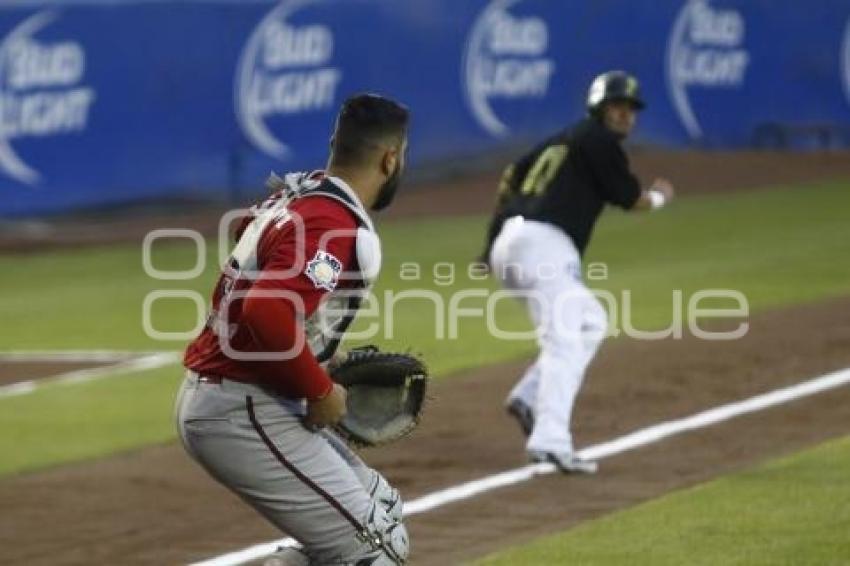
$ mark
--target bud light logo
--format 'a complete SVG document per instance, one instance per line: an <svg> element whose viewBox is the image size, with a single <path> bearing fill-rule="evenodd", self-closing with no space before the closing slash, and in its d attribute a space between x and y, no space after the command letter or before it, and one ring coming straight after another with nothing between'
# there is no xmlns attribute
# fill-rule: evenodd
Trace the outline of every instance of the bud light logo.
<svg viewBox="0 0 850 566"><path fill-rule="evenodd" d="M320 24L294 25L290 20L293 14L306 5L315 4L319 0L287 0L275 7L259 24L249 38L240 57L235 80L235 102L237 118L245 135L259 149L271 156L282 159L290 153L290 148L273 133L268 124L268 120L328 109L333 107L342 73L332 62L335 47L333 34L328 27Z"/></svg>
<svg viewBox="0 0 850 566"><path fill-rule="evenodd" d="M21 183L35 185L41 180L41 175L21 158L12 147L13 140L28 138L41 138L86 130L90 109L95 98L95 90L82 84L86 66L86 54L81 44L73 41L41 41L35 36L59 17L55 11L43 11L25 20L5 36L0 44L0 170Z"/></svg>
<svg viewBox="0 0 850 566"><path fill-rule="evenodd" d="M693 111L689 96L689 88L733 88L742 86L750 57L744 46L745 34L745 22L740 13L734 10L714 9L708 0L689 0L681 9L674 23L668 44L667 59L667 75L668 85L674 105L687 131L692 138L702 137L703 131Z"/></svg>
<svg viewBox="0 0 850 566"><path fill-rule="evenodd" d="M545 97L556 65L547 55L549 36L548 26L541 17L515 17L509 12L509 8L521 0L493 0L479 15L473 25L467 40L462 68L462 75L468 103L475 118L484 129L494 136L503 136L509 133L509 128L497 115L492 106L495 100L535 100Z"/></svg>

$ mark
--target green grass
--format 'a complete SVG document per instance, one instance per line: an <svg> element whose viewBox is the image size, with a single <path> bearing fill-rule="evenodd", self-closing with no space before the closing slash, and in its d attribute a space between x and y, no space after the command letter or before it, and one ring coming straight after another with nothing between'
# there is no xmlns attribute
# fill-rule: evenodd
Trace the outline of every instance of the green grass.
<svg viewBox="0 0 850 566"><path fill-rule="evenodd" d="M753 311L802 303L850 293L850 229L846 212L850 207L850 186L843 184L826 184L811 187L762 190L719 196L703 196L680 199L660 214L630 215L607 215L589 252L588 261L606 261L612 276L601 288L631 288L637 301L635 318L650 327L664 327L670 320L669 289L682 289L688 298L696 289L717 288L737 289L745 293Z"/></svg>
<svg viewBox="0 0 850 566"><path fill-rule="evenodd" d="M585 263L606 262L609 279L589 282L591 286L620 295L623 288L632 291L633 324L639 328L664 328L671 322L673 289L681 289L686 300L700 288L733 288L745 293L753 311L828 298L850 292L850 228L845 217L850 205L850 185L827 184L803 189L775 189L723 195L682 198L658 214L624 214L613 210L603 215ZM4 274L0 289L0 312L5 323L0 328L0 343L5 348L83 348L182 349L184 341L159 342L144 335L141 322L142 303L147 293L157 289L185 289L196 291L205 303L216 274L215 241L207 249L207 268L201 277L190 281L155 281L143 273L140 244L53 252L44 254L0 256L0 269ZM388 223L381 227L386 258L377 294L423 288L445 297L462 288L495 289L492 281L472 281L466 274L467 261L479 252L485 219L481 216ZM458 340L436 339L433 304L423 299L400 300L392 311L395 330L393 339L378 341L396 347L416 344L440 373L515 357L533 349L532 343L504 343L487 335L483 321L465 317L458 324ZM197 319L192 301L173 299L155 304L152 325L161 331L191 330ZM162 244L154 248L153 264L160 269L187 269L195 262L194 244ZM524 312L513 304L500 304L499 321L507 330L528 329ZM402 279L401 264L416 261L422 266L419 279ZM438 282L447 272L450 263L458 274L453 284L444 286ZM485 299L469 298L462 306L483 308Z"/></svg>
<svg viewBox="0 0 850 566"><path fill-rule="evenodd" d="M850 467L850 441L847 437L772 463L667 496L577 527L566 532L539 539L531 544L497 553L475 563L480 566L569 564L579 566L678 566L683 565L704 566L838 566L850 563L850 484L847 480L847 471Z"/></svg>
<svg viewBox="0 0 850 566"><path fill-rule="evenodd" d="M109 379L71 385L51 384L32 394L0 399L0 475L33 470L61 463L103 456L119 451L173 439L176 435L171 414L182 371L177 365L127 374Z"/></svg>
<svg viewBox="0 0 850 566"><path fill-rule="evenodd" d="M699 288L733 288L745 293L753 312L837 296L850 293L850 224L846 221L850 203L850 185L824 185L683 198L659 213L631 214L609 211L602 217L585 263L606 262L609 278L589 285L619 295L624 288L632 292L632 325L640 329L664 329L671 321L673 289L681 289L686 300ZM210 242L204 274L190 281L155 281L142 270L141 245L108 246L25 255L0 255L0 349L45 349L100 348L182 350L186 341L156 341L146 336L142 328L142 303L147 293L159 289L185 289L197 292L205 304L217 272L216 242ZM104 431L122 416L94 410L84 417L89 426L64 428L69 438L57 441L50 411L32 419L29 410L11 407L39 407L41 398L69 407L59 397L77 400L78 389L47 390L18 399L0 399L3 422L0 445L22 436L32 440L4 470L28 469L162 440L171 434L160 403L169 408L174 383L157 377L150 379L122 379L79 386L94 407L124 387L129 398L136 389L144 390L151 400L136 407L138 418L155 419L160 426L142 427L119 437ZM376 296L420 289L436 294L446 305L456 290L495 290L493 280L471 280L465 266L479 253L486 219L476 216L390 222L380 227L384 245L384 265ZM433 302L407 298L382 311L379 318L392 320L393 336L374 341L394 350L412 347L423 354L438 377L466 368L518 358L534 352L534 341L501 341L489 335L481 317L461 317L453 339L450 319L445 321L439 338ZM195 325L198 314L192 301L174 299L157 303L152 311L152 326L161 331L186 331ZM159 243L153 251L153 264L160 270L190 269L196 261L194 243ZM516 303L502 301L496 312L502 330L529 330L525 314ZM466 298L460 307L483 309L485 298ZM418 277L410 270L410 261L420 264ZM355 331L374 321L364 319L354 326ZM456 277L444 286L453 265Z"/></svg>
<svg viewBox="0 0 850 566"><path fill-rule="evenodd" d="M0 343L7 349L71 349L75 348L172 349L179 347L177 343L159 343L146 337L142 327L142 303L146 294L157 289L195 289L206 297L214 279L214 271L210 268L198 280L174 282L153 280L145 275L142 266L141 244L58 251L40 254L0 256L0 267L4 272L0 310L6 323L0 331ZM174 331L189 329L194 323L193 305L187 301L166 301L156 310L154 322L157 329ZM189 269L194 261L194 247L180 244L156 246L154 265L160 269Z"/></svg>

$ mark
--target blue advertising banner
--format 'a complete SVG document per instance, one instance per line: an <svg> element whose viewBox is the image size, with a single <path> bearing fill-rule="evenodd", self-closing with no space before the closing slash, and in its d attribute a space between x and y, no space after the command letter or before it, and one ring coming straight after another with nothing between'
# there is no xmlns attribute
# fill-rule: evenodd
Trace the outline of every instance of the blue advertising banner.
<svg viewBox="0 0 850 566"><path fill-rule="evenodd" d="M258 187L269 171L322 167L335 111L347 95L362 91L381 92L401 100L412 109L411 160L416 165L483 153L551 133L582 116L587 87L595 74L617 67L639 76L648 105L639 122L638 140L670 146L741 147L757 144L788 143L794 132L816 131L829 137L828 143L847 143L850 129L850 1L828 0L803 5L795 0L661 0L578 2L547 0L254 0L53 0L5 0L0 6L0 216L21 216L169 196L220 198L235 188Z"/></svg>

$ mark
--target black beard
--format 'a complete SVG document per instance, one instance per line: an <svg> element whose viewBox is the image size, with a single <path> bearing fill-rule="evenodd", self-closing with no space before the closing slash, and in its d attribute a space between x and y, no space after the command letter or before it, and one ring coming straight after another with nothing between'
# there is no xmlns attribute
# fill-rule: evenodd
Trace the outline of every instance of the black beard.
<svg viewBox="0 0 850 566"><path fill-rule="evenodd" d="M379 211L385 209L392 203L400 183L401 175L401 169L399 164L394 171L387 179L381 187L375 200L370 208L374 211Z"/></svg>

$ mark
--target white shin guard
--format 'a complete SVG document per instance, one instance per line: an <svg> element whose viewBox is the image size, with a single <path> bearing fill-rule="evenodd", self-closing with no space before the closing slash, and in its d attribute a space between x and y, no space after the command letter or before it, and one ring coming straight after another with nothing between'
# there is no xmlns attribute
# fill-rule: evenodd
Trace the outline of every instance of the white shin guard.
<svg viewBox="0 0 850 566"><path fill-rule="evenodd" d="M368 492L372 501L383 507L393 521L400 522L403 516L403 502L398 490L392 487L382 475L374 470L374 476L370 486L368 488Z"/></svg>
<svg viewBox="0 0 850 566"><path fill-rule="evenodd" d="M391 566L404 564L409 556L410 548L410 542L406 527L400 520L395 520L384 508L379 502L373 502L369 511L366 525L368 541L375 553L373 562L366 562L371 566Z"/></svg>

